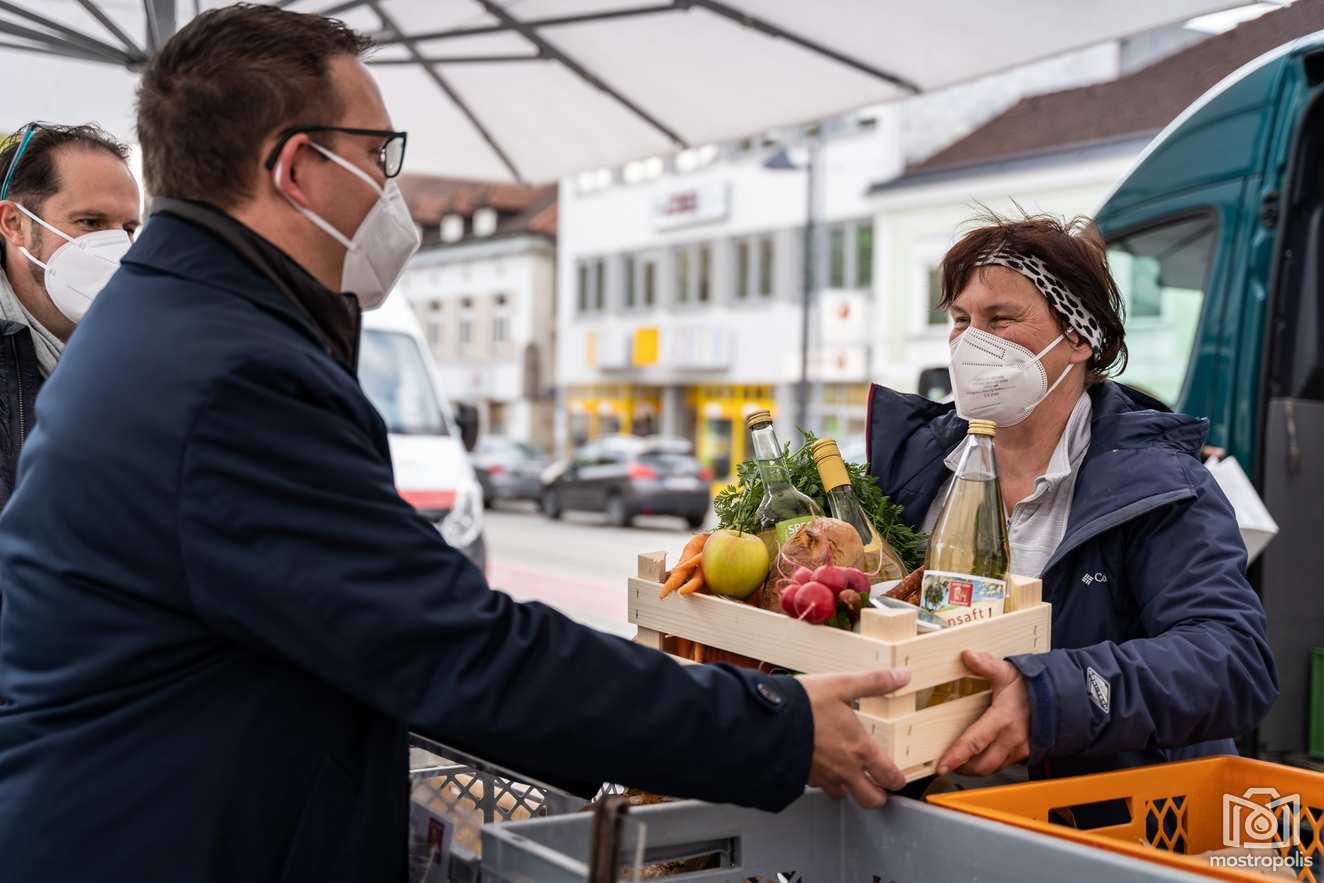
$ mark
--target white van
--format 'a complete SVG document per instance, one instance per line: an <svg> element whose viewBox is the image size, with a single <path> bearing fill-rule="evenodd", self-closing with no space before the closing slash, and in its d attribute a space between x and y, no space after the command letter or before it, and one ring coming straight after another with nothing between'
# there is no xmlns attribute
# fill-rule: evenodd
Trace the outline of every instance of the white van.
<svg viewBox="0 0 1324 883"><path fill-rule="evenodd" d="M440 384L438 374L415 315L404 298L397 293L379 309L363 313L363 330L358 365L360 385L387 425L397 489L401 496L437 526L444 539L484 569L487 562L483 529L483 496L450 405Z"/></svg>

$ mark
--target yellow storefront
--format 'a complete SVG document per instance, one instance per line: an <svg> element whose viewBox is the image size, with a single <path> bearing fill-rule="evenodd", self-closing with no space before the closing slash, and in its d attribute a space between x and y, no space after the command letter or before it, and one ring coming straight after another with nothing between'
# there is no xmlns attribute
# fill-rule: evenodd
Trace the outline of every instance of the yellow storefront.
<svg viewBox="0 0 1324 883"><path fill-rule="evenodd" d="M728 386L696 386L687 390L686 403L695 416L695 447L697 458L713 472L715 489L734 482L736 466L750 457L744 421L748 414L759 409L766 409L777 415L772 385Z"/></svg>
<svg viewBox="0 0 1324 883"><path fill-rule="evenodd" d="M659 388L634 385L597 385L570 389L567 398L570 439L575 446L606 436L619 434L650 435L656 434L661 407L661 392Z"/></svg>

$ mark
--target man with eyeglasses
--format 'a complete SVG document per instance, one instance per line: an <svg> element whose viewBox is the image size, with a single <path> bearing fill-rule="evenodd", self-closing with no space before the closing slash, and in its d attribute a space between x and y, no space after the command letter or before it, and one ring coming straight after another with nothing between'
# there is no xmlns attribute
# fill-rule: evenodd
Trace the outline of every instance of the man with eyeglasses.
<svg viewBox="0 0 1324 883"><path fill-rule="evenodd" d="M418 243L394 182L405 147L361 58L369 42L337 22L258 4L205 11L168 41L143 71L137 125L155 212L46 389L17 493L0 519L0 582L11 595L0 646L0 875L15 880L320 881L405 880L409 729L589 797L606 780L669 794L781 809L811 783L873 807L905 780L863 729L850 703L906 684L905 672L879 671L791 679L723 666L682 666L659 652L575 624L541 604L518 604L498 591L395 492L386 431L354 376L361 309L381 303Z"/></svg>
<svg viewBox="0 0 1324 883"><path fill-rule="evenodd" d="M45 378L50 375L78 321L119 264L139 224L140 198L138 186L127 166L128 148L94 125L69 126L35 122L23 127L0 148L0 235L4 236L0 249L0 507L8 500L15 481L19 451L35 422L35 397Z"/></svg>

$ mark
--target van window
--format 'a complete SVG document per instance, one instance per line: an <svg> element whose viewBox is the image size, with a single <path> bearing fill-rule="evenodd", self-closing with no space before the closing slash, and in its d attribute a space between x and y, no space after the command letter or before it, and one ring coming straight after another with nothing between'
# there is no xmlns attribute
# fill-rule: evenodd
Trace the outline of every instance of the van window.
<svg viewBox="0 0 1324 883"><path fill-rule="evenodd" d="M422 435L448 435L447 430L427 368L422 350L414 338L405 333L365 330L363 334L358 373L362 388L383 419L390 433Z"/></svg>
<svg viewBox="0 0 1324 883"><path fill-rule="evenodd" d="M1174 407L1180 396L1194 348L1217 231L1217 222L1212 215L1178 219L1114 239L1108 246L1108 261L1126 307L1126 339L1129 355L1128 365L1118 379L1151 395Z"/></svg>

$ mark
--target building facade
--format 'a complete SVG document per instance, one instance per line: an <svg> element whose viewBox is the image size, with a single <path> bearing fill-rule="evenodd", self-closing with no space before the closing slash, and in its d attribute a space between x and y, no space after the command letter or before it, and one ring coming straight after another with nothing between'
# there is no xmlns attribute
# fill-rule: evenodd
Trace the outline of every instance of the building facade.
<svg viewBox="0 0 1324 883"><path fill-rule="evenodd" d="M804 331L808 329L806 429L847 442L863 439L869 383L896 373L888 366L902 358L881 343L891 336L893 286L881 283L877 206L869 186L901 175L916 151L953 140L1029 93L1115 77L1120 50L1112 43L906 102L868 108L816 126L594 172L560 182L557 328L558 448L562 453L601 435L659 433L692 439L698 456L722 483L748 455L743 419L752 409L770 408L783 443L796 439ZM806 255L812 255L812 272L806 280Z"/></svg>
<svg viewBox="0 0 1324 883"><path fill-rule="evenodd" d="M413 178L402 187L424 232L424 245L410 263L397 286L397 294L408 299L419 318L450 399L477 407L481 433L513 438L547 450L554 445L554 395L556 284L556 189Z"/></svg>

